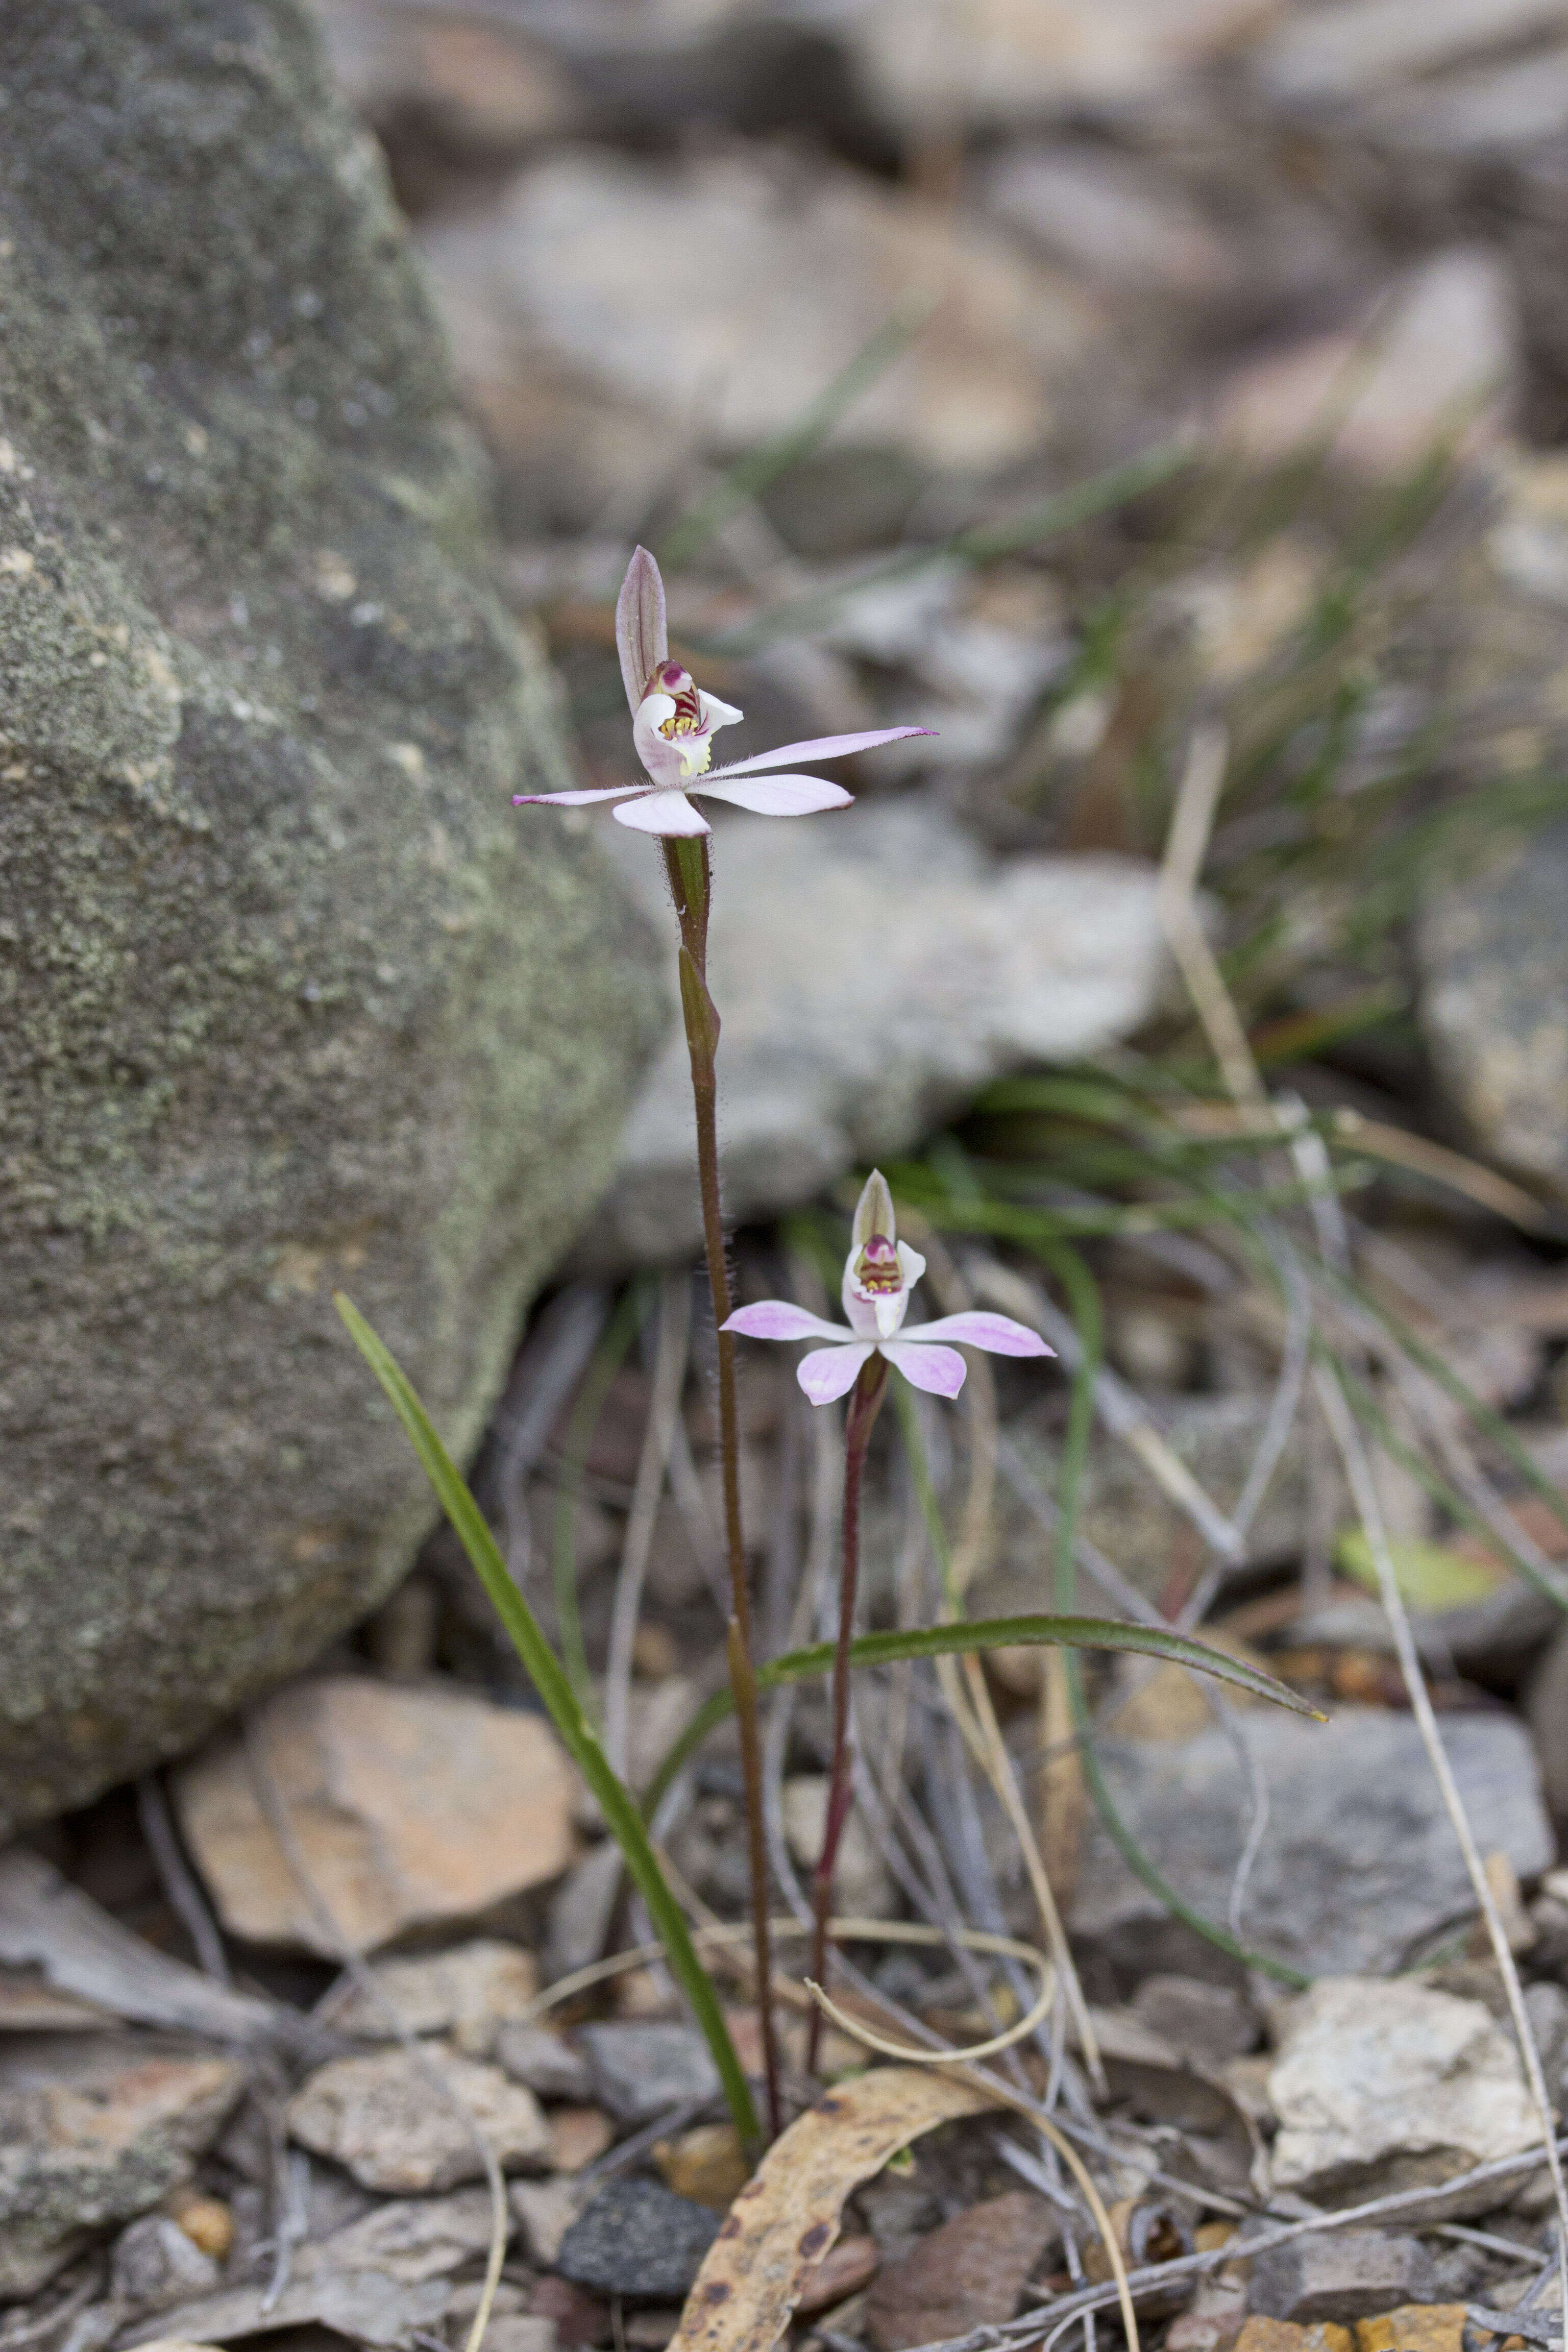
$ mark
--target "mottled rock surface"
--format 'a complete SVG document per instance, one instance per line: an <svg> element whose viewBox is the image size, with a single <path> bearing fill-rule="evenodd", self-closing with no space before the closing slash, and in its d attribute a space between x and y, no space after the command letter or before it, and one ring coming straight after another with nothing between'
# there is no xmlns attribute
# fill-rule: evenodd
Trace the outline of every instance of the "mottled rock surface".
<svg viewBox="0 0 1568 2352"><path fill-rule="evenodd" d="M720 1143L728 1211L739 1222L805 1202L859 1160L902 1155L993 1078L1031 1061L1071 1061L1131 1034L1153 1011L1168 967L1154 910L1152 868L1116 857L994 859L936 803L907 797L785 825L744 816L717 831L709 970L721 1019ZM655 1062L626 1123L615 1188L591 1229L591 1253L605 1264L668 1259L700 1244L694 1127L685 1043L678 1040ZM612 845L630 886L657 911L662 867L643 841ZM666 986L674 993L675 959L668 956Z"/></svg>
<svg viewBox="0 0 1568 2352"><path fill-rule="evenodd" d="M346 1285L396 1349L458 1452L478 1437L526 1301L605 1175L617 1116L658 1015L642 930L584 841L514 818L510 791L563 780L544 677L489 593L481 481L374 151L330 93L314 37L294 0L159 0L86 12L16 0L0 20L0 83L6 92L0 396L0 1266L8 1334L0 1401L0 1829L75 1801L191 1739L244 1696L297 1666L391 1586L432 1512L423 1476L331 1311L332 1286Z"/></svg>
<svg viewBox="0 0 1568 2352"><path fill-rule="evenodd" d="M194 2159L215 2139L245 2085L241 2064L191 2045L113 2034L83 2036L26 2034L0 2053L0 2297L23 2296L38 2289L102 2228L144 2213L193 2170Z"/></svg>
<svg viewBox="0 0 1568 2352"><path fill-rule="evenodd" d="M1268 2078L1268 2095L1280 2124L1271 2156L1272 2182L1332 2206L1445 2180L1483 2163L1522 2153L1540 2134L1515 2043L1483 2004L1411 1981L1323 1977L1294 2005ZM1397 2288L1401 2300L1419 2299L1416 2280L1384 2279L1380 2299L1359 2309L1262 2306L1286 2317L1342 2319L1386 2306ZM1484 2210L1485 2188L1474 2192Z"/></svg>
<svg viewBox="0 0 1568 2352"><path fill-rule="evenodd" d="M402 2197L447 2190L484 2174L474 2130L482 2135L503 2170L543 2168L549 2158L549 2137L534 2095L490 2066L459 2057L437 2043L426 2050L423 2064L403 2048L331 2061L310 2077L289 2104L289 2133L300 2144L344 2166L363 2187ZM426 2069L435 2069L447 2084L451 2098L439 2098Z"/></svg>
<svg viewBox="0 0 1568 2352"><path fill-rule="evenodd" d="M1240 1930L1247 1944L1310 1973L1373 1974L1404 1967L1435 1934L1470 1916L1475 1902L1461 1854L1410 1717L1377 1709L1343 1706L1321 1726L1259 1707L1244 1717L1244 1735L1268 1796L1268 1819L1247 1885ZM1106 1740L1101 1755L1121 1816L1177 1892L1206 1917L1223 1923L1250 1817L1247 1787L1232 1739L1217 1727L1183 1743ZM1444 1745L1481 1851L1504 1851L1521 1878L1536 1877L1553 1859L1553 1844L1525 1727L1503 1714L1451 1715L1443 1721ZM1070 1924L1099 1962L1132 1979L1178 1965L1195 1975L1213 1974L1213 1949L1167 1916L1095 1824Z"/></svg>
<svg viewBox="0 0 1568 2352"><path fill-rule="evenodd" d="M1534 835L1502 841L1480 871L1467 874L1430 898L1417 929L1417 950L1423 976L1422 1019L1436 1063L1450 1098L1485 1150L1561 1194L1568 1194L1568 824L1558 822Z"/></svg>

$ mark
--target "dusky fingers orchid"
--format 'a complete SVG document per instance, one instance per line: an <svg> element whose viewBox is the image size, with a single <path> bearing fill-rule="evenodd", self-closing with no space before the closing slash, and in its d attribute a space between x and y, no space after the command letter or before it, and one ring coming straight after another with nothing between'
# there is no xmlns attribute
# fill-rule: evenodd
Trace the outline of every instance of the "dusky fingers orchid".
<svg viewBox="0 0 1568 2352"><path fill-rule="evenodd" d="M858 1200L840 1288L848 1330L784 1301L768 1300L736 1311L722 1328L731 1333L781 1341L817 1338L831 1343L806 1355L796 1369L800 1385L814 1405L847 1394L840 1611L834 1669L831 1769L822 1849L813 1879L813 1979L825 1982L834 1872L851 1800L848 1741L849 1656L857 1603L860 1482L871 1433L885 1391L889 1363L918 1389L952 1399L962 1390L967 1367L951 1341L1017 1357L1047 1357L1054 1352L1034 1331L1005 1316L981 1311L959 1313L907 1329L905 1320L912 1289L925 1271L925 1258L897 1237L894 1206L887 1181L874 1170ZM822 2011L814 2009L807 2056L808 2068L816 2067Z"/></svg>
<svg viewBox="0 0 1568 2352"><path fill-rule="evenodd" d="M570 807L610 801L619 823L659 837L680 932L679 971L692 1083L705 1250L715 1320L725 1528L731 1595L728 1658L741 1743L746 1802L756 1989L770 2126L775 2137L782 2126L779 2068L770 1993L769 1888L751 1607L741 1513L735 1354L721 1201L716 1123L716 1055L721 1024L707 986L706 960L711 883L708 823L689 796L692 791L763 814L796 815L845 806L852 796L836 782L788 770L799 760L840 757L930 730L910 727L876 730L795 743L715 770L710 766L713 733L741 719L742 712L697 686L685 666L670 657L663 583L654 557L638 546L623 581L616 605L616 643L632 721L633 744L646 780L639 783L515 796L521 803Z"/></svg>
<svg viewBox="0 0 1568 2352"><path fill-rule="evenodd" d="M898 1238L891 1194L879 1171L873 1171L860 1196L840 1290L848 1330L787 1302L769 1299L731 1314L725 1328L743 1336L778 1340L820 1339L831 1343L806 1355L796 1369L799 1384L813 1404L827 1403L847 1393L874 1354L882 1356L918 1389L952 1399L963 1389L967 1367L951 1342L1016 1357L1047 1357L1054 1352L1036 1333L1004 1315L983 1311L962 1312L908 1328L904 1323L913 1287L925 1271L925 1258Z"/></svg>
<svg viewBox="0 0 1568 2352"><path fill-rule="evenodd" d="M633 716L633 745L647 779L644 782L514 796L515 803L565 807L611 802L616 820L634 829L668 837L708 835L711 827L689 796L691 792L764 815L793 816L842 808L853 798L841 785L802 773L771 773L799 761L843 757L932 730L913 727L879 729L798 741L715 769L710 767L713 734L742 719L743 712L697 686L689 670L669 656L664 591L655 559L639 546L632 558L617 600L616 634L623 679Z"/></svg>

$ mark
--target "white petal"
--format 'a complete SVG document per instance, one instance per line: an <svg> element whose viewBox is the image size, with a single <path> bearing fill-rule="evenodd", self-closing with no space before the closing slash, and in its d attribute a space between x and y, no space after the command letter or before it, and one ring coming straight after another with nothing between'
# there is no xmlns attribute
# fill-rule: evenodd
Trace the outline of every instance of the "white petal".
<svg viewBox="0 0 1568 2352"><path fill-rule="evenodd" d="M636 784L627 786L574 789L548 793L513 796L513 805L580 806L619 798L641 793L645 788Z"/></svg>
<svg viewBox="0 0 1568 2352"><path fill-rule="evenodd" d="M827 781L802 775L787 775L736 783L714 783L710 777L700 787L708 796L764 815L795 816L849 806L854 797L841 787Z"/></svg>
<svg viewBox="0 0 1568 2352"><path fill-rule="evenodd" d="M910 1289L921 1280L926 1269L926 1258L906 1244L900 1243L897 1244L897 1253L906 1288Z"/></svg>
<svg viewBox="0 0 1568 2352"><path fill-rule="evenodd" d="M630 828L665 836L708 835L711 829L694 805L679 790L649 791L616 806L612 813L616 819Z"/></svg>
<svg viewBox="0 0 1568 2352"><path fill-rule="evenodd" d="M912 1385L923 1391L950 1398L956 1397L963 1387L967 1369L962 1357L954 1350L940 1345L919 1345L911 1337L889 1342L882 1351Z"/></svg>
<svg viewBox="0 0 1568 2352"><path fill-rule="evenodd" d="M698 693L700 711L704 727L710 730L742 721L744 712L700 688Z"/></svg>
<svg viewBox="0 0 1568 2352"><path fill-rule="evenodd" d="M639 707L633 727L634 747L644 770L658 786L679 789L686 773L678 742L661 736L658 728L674 713L676 707L671 698L661 693L648 696Z"/></svg>
<svg viewBox="0 0 1568 2352"><path fill-rule="evenodd" d="M797 1368L797 1381L813 1404L826 1403L845 1394L854 1383L861 1368L874 1351L870 1343L855 1343L815 1350L802 1359Z"/></svg>
<svg viewBox="0 0 1568 2352"><path fill-rule="evenodd" d="M985 1310L967 1310L906 1329L904 1339L917 1344L955 1340L995 1353L1019 1357L1047 1358L1056 1353L1034 1331L1009 1318Z"/></svg>
<svg viewBox="0 0 1568 2352"><path fill-rule="evenodd" d="M843 1344L846 1337L842 1327L835 1325L788 1301L767 1300L740 1308L730 1316L721 1328L745 1336L772 1340L796 1340L809 1337Z"/></svg>
<svg viewBox="0 0 1568 2352"><path fill-rule="evenodd" d="M786 766L798 760L845 756L910 737L932 734L935 730L906 726L799 741L737 761L719 773L735 775Z"/></svg>

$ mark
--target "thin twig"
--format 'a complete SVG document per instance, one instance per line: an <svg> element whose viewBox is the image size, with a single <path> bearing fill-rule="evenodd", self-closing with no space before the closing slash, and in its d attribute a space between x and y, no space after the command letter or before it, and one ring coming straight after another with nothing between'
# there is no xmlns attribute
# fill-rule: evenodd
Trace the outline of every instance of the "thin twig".
<svg viewBox="0 0 1568 2352"><path fill-rule="evenodd" d="M687 1366L690 1323L690 1281L684 1269L661 1277L658 1343L649 1414L638 1462L632 1505L626 1529L611 1619L605 1675L605 1747L615 1771L626 1778L628 1710L635 1639L659 1499L664 1484Z"/></svg>
<svg viewBox="0 0 1568 2352"><path fill-rule="evenodd" d="M201 1889L182 1852L159 1775L153 1770L140 1776L136 1788L139 1823L153 1854L165 1895L187 1932L203 1972L223 1986L232 1986L232 1975L221 1937Z"/></svg>

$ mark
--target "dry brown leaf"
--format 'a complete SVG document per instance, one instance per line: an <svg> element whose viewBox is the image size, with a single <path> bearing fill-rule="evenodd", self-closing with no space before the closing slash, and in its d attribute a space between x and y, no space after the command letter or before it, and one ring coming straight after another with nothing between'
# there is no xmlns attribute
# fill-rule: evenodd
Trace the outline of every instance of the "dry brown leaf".
<svg viewBox="0 0 1568 2352"><path fill-rule="evenodd" d="M771 2352L790 2322L805 2282L838 2235L843 2203L850 2191L913 2139L942 2123L982 2112L994 2103L984 2087L926 2069L893 2067L878 2070L835 2089L782 2135L736 2200L696 2279L668 2352Z"/></svg>

